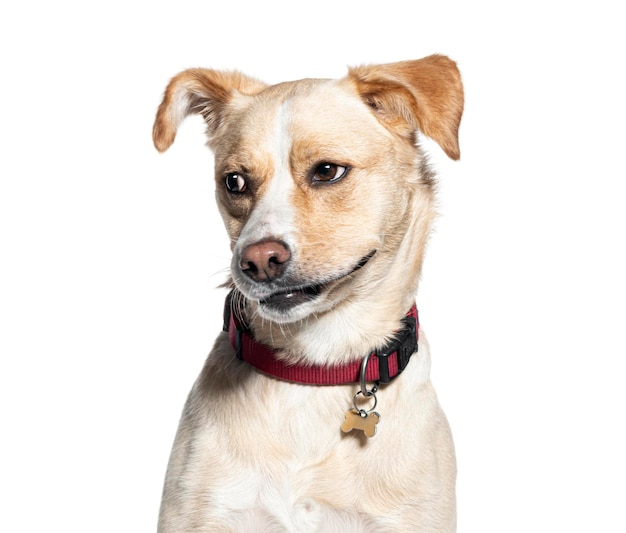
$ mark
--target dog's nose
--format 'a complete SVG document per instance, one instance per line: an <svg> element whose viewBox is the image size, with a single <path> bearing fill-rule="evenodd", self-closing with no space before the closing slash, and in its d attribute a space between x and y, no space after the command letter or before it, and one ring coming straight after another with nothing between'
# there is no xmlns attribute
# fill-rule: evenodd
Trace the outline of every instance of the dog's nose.
<svg viewBox="0 0 626 533"><path fill-rule="evenodd" d="M288 247L284 242L273 239L269 239L249 245L243 250L239 264L242 271L255 282L260 282L269 281L281 277L291 257Z"/></svg>

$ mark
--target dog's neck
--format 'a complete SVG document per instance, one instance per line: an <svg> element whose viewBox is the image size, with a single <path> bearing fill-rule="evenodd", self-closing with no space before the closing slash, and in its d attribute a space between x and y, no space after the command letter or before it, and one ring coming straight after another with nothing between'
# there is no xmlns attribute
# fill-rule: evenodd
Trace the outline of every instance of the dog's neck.
<svg viewBox="0 0 626 533"><path fill-rule="evenodd" d="M323 365L307 363L296 364L282 353L256 340L254 334L250 329L241 313L233 303L233 290L226 299L224 313L224 331L228 332L229 338L238 359L246 362L261 372L283 380L303 384L326 385L334 385L367 381L381 383L388 383L400 374L407 365L412 354L417 351L419 332L419 323L416 305L414 303L402 320L400 328L395 331L392 340L382 347L378 347L356 361Z"/></svg>
<svg viewBox="0 0 626 533"><path fill-rule="evenodd" d="M290 363L322 365L341 363L358 360L367 352L387 344L401 325L401 320L413 301L407 301L401 310L378 307L378 318L373 317L372 307L362 300L337 306L330 312L320 313L296 322L288 323L275 323L267 320L257 314L254 303L246 307L245 315L250 317L249 326L258 341L281 353Z"/></svg>

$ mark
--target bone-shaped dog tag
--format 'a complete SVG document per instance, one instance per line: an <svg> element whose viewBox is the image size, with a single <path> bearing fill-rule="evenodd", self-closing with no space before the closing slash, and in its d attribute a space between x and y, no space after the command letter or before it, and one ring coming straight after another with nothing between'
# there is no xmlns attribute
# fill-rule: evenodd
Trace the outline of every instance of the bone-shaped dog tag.
<svg viewBox="0 0 626 533"><path fill-rule="evenodd" d="M380 414L374 411L367 412L363 410L351 409L346 413L344 422L341 427L342 432L347 433L354 429L362 430L367 437L373 437L376 433L378 424L380 420Z"/></svg>

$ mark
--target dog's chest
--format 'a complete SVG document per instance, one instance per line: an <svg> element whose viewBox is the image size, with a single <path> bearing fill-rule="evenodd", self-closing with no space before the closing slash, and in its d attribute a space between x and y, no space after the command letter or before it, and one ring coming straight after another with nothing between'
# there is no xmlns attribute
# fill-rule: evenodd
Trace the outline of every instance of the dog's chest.
<svg viewBox="0 0 626 533"><path fill-rule="evenodd" d="M204 522L209 524L212 517L230 524L235 531L258 531L262 523L270 531L306 532L311 531L329 531L329 524L342 524L340 531L365 531L363 524L373 522L372 515L381 515L380 510L372 507L367 487L376 485L380 490L380 478L376 479L367 456L360 465L358 439L348 436L335 440L323 450L323 441L319 433L300 439L300 445L288 451L283 447L271 447L263 437L250 445L244 456L240 455L241 450L227 458L217 459L213 457L195 472L202 471L211 474L200 481L206 504L204 511L208 514ZM337 425L335 432L341 431ZM315 449L316 444L322 449Z"/></svg>
<svg viewBox="0 0 626 533"><path fill-rule="evenodd" d="M255 376L246 390L258 390L258 394L240 394L226 399L229 406L227 412L220 408L212 410L202 426L194 431L188 451L185 486L192 491L206 514L205 521L210 523L211 516L231 521L235 530L246 531L241 523L275 523L283 525L275 531L315 531L319 523L325 523L335 515L343 515L341 519L360 523L360 516L376 509L369 509L367 486L373 481L380 489L380 475L376 471L381 448L392 445L383 433L369 440L362 433L345 434L340 430L347 411L350 407L354 392L351 387L312 388L275 383L269 383L274 389L271 395L262 394L267 378Z"/></svg>

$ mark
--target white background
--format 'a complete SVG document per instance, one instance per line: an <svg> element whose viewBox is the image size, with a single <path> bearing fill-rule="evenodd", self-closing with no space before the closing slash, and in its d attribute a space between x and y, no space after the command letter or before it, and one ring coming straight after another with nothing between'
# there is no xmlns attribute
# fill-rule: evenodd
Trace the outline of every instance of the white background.
<svg viewBox="0 0 626 533"><path fill-rule="evenodd" d="M212 158L204 144L200 119L187 120L170 152L160 156L151 145L152 120L168 78L186 67L236 68L270 82L307 77L340 77L348 65L418 58L438 51L457 59L466 85L466 109L461 128L462 161L449 162L436 145L428 144L440 181L441 216L427 256L417 305L433 351L433 378L455 434L459 466L459 532L626 532L625 336L624 163L624 28L617 2L367 2L60 2L5 2L0 9L0 413L0 530L4 532L154 532L164 471L182 403L219 329L225 274L230 254L213 199Z"/></svg>

